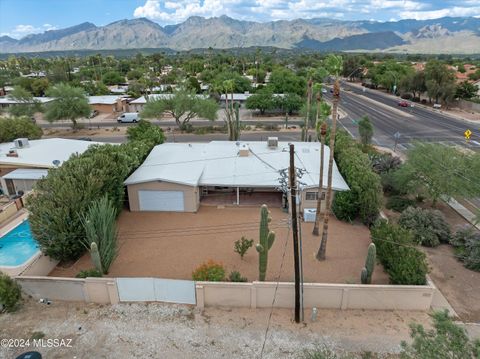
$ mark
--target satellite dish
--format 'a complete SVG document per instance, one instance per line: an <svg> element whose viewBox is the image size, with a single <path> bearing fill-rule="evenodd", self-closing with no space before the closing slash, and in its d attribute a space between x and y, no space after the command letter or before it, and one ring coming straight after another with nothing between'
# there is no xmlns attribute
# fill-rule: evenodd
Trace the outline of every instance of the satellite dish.
<svg viewBox="0 0 480 359"><path fill-rule="evenodd" d="M59 160L53 160L52 162L54 166L58 167L60 165L61 161Z"/></svg>

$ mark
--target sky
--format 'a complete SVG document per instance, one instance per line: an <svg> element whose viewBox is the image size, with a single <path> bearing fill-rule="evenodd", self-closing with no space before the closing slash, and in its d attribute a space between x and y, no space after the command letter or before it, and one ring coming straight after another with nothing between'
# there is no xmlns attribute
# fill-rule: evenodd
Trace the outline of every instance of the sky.
<svg viewBox="0 0 480 359"><path fill-rule="evenodd" d="M49 30L64 28L88 21L100 26L119 20L145 17L162 25L175 24L183 21L191 16L212 17L226 15L236 19L262 22L276 20L290 20L298 18L330 18L344 20L365 20L392 21L404 19L429 19L447 16L471 16L480 17L480 0L429 0L425 1L407 0L331 0L327 1L311 0L296 0L292 1L276 0L119 0L0 0L0 36L6 35L16 38L21 38L28 34L39 33Z"/></svg>

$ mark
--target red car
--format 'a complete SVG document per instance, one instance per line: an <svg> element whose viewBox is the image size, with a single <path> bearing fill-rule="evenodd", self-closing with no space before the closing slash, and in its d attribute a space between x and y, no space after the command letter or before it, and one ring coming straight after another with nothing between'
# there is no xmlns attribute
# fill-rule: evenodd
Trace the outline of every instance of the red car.
<svg viewBox="0 0 480 359"><path fill-rule="evenodd" d="M398 106L403 107L408 107L409 105L407 101L400 101L398 104Z"/></svg>

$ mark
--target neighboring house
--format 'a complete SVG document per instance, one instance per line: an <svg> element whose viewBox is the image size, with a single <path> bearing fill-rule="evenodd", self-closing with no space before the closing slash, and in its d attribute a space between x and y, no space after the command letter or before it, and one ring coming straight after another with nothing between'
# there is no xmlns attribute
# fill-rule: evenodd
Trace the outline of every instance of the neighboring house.
<svg viewBox="0 0 480 359"><path fill-rule="evenodd" d="M14 105L21 104L26 104L25 102L14 99L9 96L3 96L5 97L0 97L0 107L3 108L7 108ZM55 98L49 97L33 97L33 100L42 104L46 104L50 102L55 100Z"/></svg>
<svg viewBox="0 0 480 359"><path fill-rule="evenodd" d="M127 111L127 101L126 97L121 96L117 95L104 95L102 96L89 96L88 99L89 103L92 108L92 110L96 110L100 113L110 113L123 112Z"/></svg>
<svg viewBox="0 0 480 359"><path fill-rule="evenodd" d="M129 112L141 112L147 102L147 98L144 96L142 96L134 100L130 101L129 106ZM163 93L161 94L152 94L148 95L148 100L169 99L174 95L170 93ZM202 98L208 98L208 96L206 95L196 95L197 97Z"/></svg>
<svg viewBox="0 0 480 359"><path fill-rule="evenodd" d="M201 203L213 205L227 204L234 205L259 205L263 203L288 209L288 196L279 191L280 183L279 179L283 177L285 181L289 164L289 147L287 142L280 142L275 138L269 138L268 142L254 142L213 141L208 143L167 143L156 146L151 152L143 164L125 181L128 191L130 211L163 211L196 212ZM295 166L305 172L299 180L300 194L300 209L316 208L318 191L320 160L320 144L311 142L294 142L296 155ZM333 191L350 190L334 163L333 174ZM324 189L327 183L329 148L325 146Z"/></svg>
<svg viewBox="0 0 480 359"><path fill-rule="evenodd" d="M230 101L233 99L234 102L238 102L243 107L249 97L254 95L248 92L244 92L246 93L238 93L228 94L228 101ZM226 96L225 94L221 94L220 98L220 102L221 106L225 106L226 100ZM273 94L274 97L282 97L285 95L283 94Z"/></svg>
<svg viewBox="0 0 480 359"><path fill-rule="evenodd" d="M54 138L37 140L19 139L12 142L0 144L0 187L4 194L11 196L18 194L21 191L25 193L31 190L33 186L38 180L46 175L49 168L58 167L72 155L76 153L80 154L86 151L88 147L94 144L103 144L98 142Z"/></svg>
<svg viewBox="0 0 480 359"><path fill-rule="evenodd" d="M124 86L125 85L114 85L112 86L108 86L108 89L110 93L118 95L123 95L127 93L128 89L128 85Z"/></svg>
<svg viewBox="0 0 480 359"><path fill-rule="evenodd" d="M37 71L39 72L32 72L28 74L22 75L24 74L20 75L23 77L32 78L42 78L46 77L46 73L42 71Z"/></svg>

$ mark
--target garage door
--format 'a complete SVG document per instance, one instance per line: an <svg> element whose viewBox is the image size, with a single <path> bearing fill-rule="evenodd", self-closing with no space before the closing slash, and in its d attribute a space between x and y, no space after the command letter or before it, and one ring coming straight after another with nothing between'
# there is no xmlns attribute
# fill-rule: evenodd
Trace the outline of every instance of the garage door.
<svg viewBox="0 0 480 359"><path fill-rule="evenodd" d="M184 195L183 191L164 191L142 190L138 190L139 205L140 211L184 211Z"/></svg>

